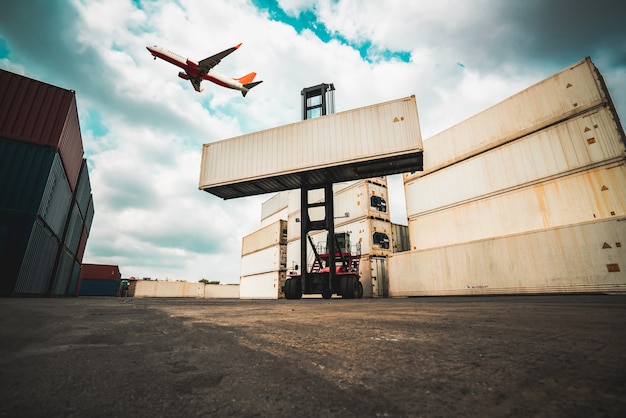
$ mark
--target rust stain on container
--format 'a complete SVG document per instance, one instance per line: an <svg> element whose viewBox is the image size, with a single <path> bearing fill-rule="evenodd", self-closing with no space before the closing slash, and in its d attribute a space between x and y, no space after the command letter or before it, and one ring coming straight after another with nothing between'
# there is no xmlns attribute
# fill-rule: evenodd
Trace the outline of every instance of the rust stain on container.
<svg viewBox="0 0 626 418"><path fill-rule="evenodd" d="M607 268L608 272L619 272L621 271L618 263L613 263L611 264L607 264Z"/></svg>

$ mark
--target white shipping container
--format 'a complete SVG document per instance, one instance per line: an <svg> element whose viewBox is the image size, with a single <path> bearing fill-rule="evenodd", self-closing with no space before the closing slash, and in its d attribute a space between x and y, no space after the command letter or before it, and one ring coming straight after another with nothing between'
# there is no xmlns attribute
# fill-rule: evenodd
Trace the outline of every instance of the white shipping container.
<svg viewBox="0 0 626 418"><path fill-rule="evenodd" d="M289 200L288 197L289 191L278 192L267 200L262 203L261 214L261 220L263 223L263 220L287 208Z"/></svg>
<svg viewBox="0 0 626 418"><path fill-rule="evenodd" d="M478 240L593 221L600 219L620 217L626 216L626 164L622 162L608 165L479 200L409 219L409 235L412 249L417 250L439 247Z"/></svg>
<svg viewBox="0 0 626 418"><path fill-rule="evenodd" d="M262 219L261 222L260 227L263 228L275 223L281 220L285 220L286 221L288 217L288 208L285 208L267 217Z"/></svg>
<svg viewBox="0 0 626 418"><path fill-rule="evenodd" d="M287 220L280 220L274 223L256 231L242 238L242 255L248 254L270 247L287 243Z"/></svg>
<svg viewBox="0 0 626 418"><path fill-rule="evenodd" d="M352 251L357 251L360 247L360 253L364 255L386 255L392 253L391 240L391 222L378 219L368 218L364 218L345 224L339 225L335 227L335 233L342 233L346 232L350 234L350 240ZM315 244L320 246L321 249L325 250L326 244L327 231L313 232L310 234Z"/></svg>
<svg viewBox="0 0 626 418"><path fill-rule="evenodd" d="M334 196L334 207L335 225L352 222L363 217L375 217L386 220L390 220L389 207L389 200L387 187L365 180L357 183L338 192Z"/></svg>
<svg viewBox="0 0 626 418"><path fill-rule="evenodd" d="M312 184L346 181L393 173L388 171L400 172L421 163L422 144L415 96L405 98L303 121L216 142L205 144L203 148L199 188L223 198L230 198L297 188L301 185L303 173L307 172L306 181ZM392 160L397 163L392 166L388 163Z"/></svg>
<svg viewBox="0 0 626 418"><path fill-rule="evenodd" d="M239 292L239 299L277 299L285 296L281 291L285 281L286 275L285 271L274 271L265 273L248 276L242 276L240 279Z"/></svg>
<svg viewBox="0 0 626 418"><path fill-rule="evenodd" d="M424 147L427 155L424 160L424 170L405 176L405 180L422 176L505 143L603 104L610 104L609 95L596 68L589 57L570 67L451 127L425 140Z"/></svg>
<svg viewBox="0 0 626 418"><path fill-rule="evenodd" d="M405 184L405 193L407 206L407 216L411 217L434 210L484 197L515 188L557 175L578 170L611 160L623 159L626 154L625 144L619 134L617 126L608 108L602 108L569 120L450 166L433 173L411 180Z"/></svg>
<svg viewBox="0 0 626 418"><path fill-rule="evenodd" d="M420 251L397 253L389 258L389 273L390 297L420 296L539 293L576 292L626 292L626 222L622 219L605 220L481 241Z"/></svg>
<svg viewBox="0 0 626 418"><path fill-rule="evenodd" d="M283 270L286 268L287 258L287 252L286 245L277 245L261 250L241 256L241 263L240 276L248 276L263 273Z"/></svg>

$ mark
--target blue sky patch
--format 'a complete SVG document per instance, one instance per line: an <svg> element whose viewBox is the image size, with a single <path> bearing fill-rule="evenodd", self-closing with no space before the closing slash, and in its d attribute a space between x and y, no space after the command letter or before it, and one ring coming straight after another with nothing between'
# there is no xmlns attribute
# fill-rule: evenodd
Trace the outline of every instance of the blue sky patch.
<svg viewBox="0 0 626 418"><path fill-rule="evenodd" d="M296 17L288 15L279 5L277 0L252 0L253 4L259 9L267 12L271 20L278 21L291 26L295 29L298 34L301 34L303 30L309 30L315 34L319 39L326 43L332 40L336 40L359 51L360 56L366 61L371 63L383 61L397 60L409 63L411 56L410 52L404 51L394 51L387 49L379 49L368 40L364 42L360 43L350 41L338 33L331 33L327 28L324 23L320 22L313 10L306 10L302 12Z"/></svg>
<svg viewBox="0 0 626 418"><path fill-rule="evenodd" d="M7 58L9 55L10 51L7 43L5 39L0 37L0 59Z"/></svg>
<svg viewBox="0 0 626 418"><path fill-rule="evenodd" d="M108 129L102 122L100 114L95 110L89 107L87 117L85 121L84 128L85 130L92 131L94 137L98 137L105 136L109 131Z"/></svg>

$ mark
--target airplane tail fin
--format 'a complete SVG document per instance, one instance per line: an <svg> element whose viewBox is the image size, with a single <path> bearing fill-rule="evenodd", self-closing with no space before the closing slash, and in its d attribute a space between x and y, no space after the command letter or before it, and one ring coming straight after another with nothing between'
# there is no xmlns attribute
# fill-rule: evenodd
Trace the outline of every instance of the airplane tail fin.
<svg viewBox="0 0 626 418"><path fill-rule="evenodd" d="M241 91L244 98L250 89L263 82L264 81L258 81L256 82L252 82L244 84L243 87L246 89Z"/></svg>
<svg viewBox="0 0 626 418"><path fill-rule="evenodd" d="M240 83L245 85L246 84L251 83L254 79L256 75L255 71L250 73L240 78L236 78L234 79L240 82Z"/></svg>

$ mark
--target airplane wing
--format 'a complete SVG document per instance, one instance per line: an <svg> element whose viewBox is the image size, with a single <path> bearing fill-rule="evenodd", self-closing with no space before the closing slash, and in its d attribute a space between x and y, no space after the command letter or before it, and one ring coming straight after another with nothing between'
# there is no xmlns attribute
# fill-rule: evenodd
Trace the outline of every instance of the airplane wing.
<svg viewBox="0 0 626 418"><path fill-rule="evenodd" d="M240 47L241 43L236 46L225 50L219 53L199 61L199 66L206 74L212 68L219 64L223 58L230 54Z"/></svg>
<svg viewBox="0 0 626 418"><path fill-rule="evenodd" d="M194 88L197 92L201 92L204 90L200 87L202 79L201 77L194 77L187 73L189 81L190 81Z"/></svg>

